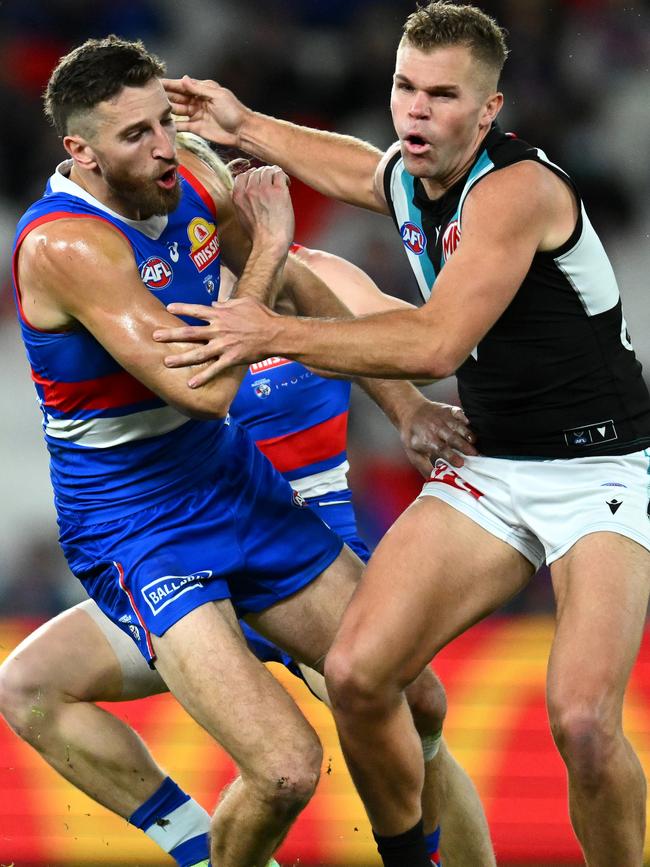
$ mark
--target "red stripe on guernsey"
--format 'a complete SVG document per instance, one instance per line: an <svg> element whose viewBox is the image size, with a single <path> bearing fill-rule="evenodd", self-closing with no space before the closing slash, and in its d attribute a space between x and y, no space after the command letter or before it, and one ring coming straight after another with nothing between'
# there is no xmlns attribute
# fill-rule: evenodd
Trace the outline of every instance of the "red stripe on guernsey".
<svg viewBox="0 0 650 867"><path fill-rule="evenodd" d="M215 219L217 215L215 203L205 186L185 167L179 164L178 169L179 174L185 179L200 197Z"/></svg>
<svg viewBox="0 0 650 867"><path fill-rule="evenodd" d="M157 396L131 375L123 371L97 378L75 382L62 382L45 379L32 370L32 377L35 383L43 388L43 400L46 406L57 410L63 414L80 410L104 410L118 408L158 398Z"/></svg>
<svg viewBox="0 0 650 867"><path fill-rule="evenodd" d="M149 632L145 625L143 620L136 605L132 594L127 586L126 586L124 578L124 571L122 565L116 561L113 561L118 571L120 585L122 589L128 597L131 605L141 627L145 634L147 646L152 661L156 659L156 655L154 651Z"/></svg>
<svg viewBox="0 0 650 867"><path fill-rule="evenodd" d="M37 227L46 223L63 219L90 219L99 220L114 228L128 240L122 231L107 219L99 215L83 213L73 213L65 211L56 211L44 215L34 220L26 225L17 239L15 245L12 260L12 273L15 292L16 303L20 317L27 326L33 330L42 333L65 333L57 330L45 331L31 324L26 315L23 306L19 287L17 263L19 250L26 236Z"/></svg>
<svg viewBox="0 0 650 867"><path fill-rule="evenodd" d="M290 434L279 437L256 441L257 447L273 464L279 472L289 472L327 459L345 451L348 413L348 411L315 426Z"/></svg>

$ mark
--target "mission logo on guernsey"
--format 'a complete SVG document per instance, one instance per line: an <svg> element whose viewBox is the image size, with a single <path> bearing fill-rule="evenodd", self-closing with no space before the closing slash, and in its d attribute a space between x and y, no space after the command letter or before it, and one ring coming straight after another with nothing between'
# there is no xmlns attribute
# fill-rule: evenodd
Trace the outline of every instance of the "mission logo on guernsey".
<svg viewBox="0 0 650 867"><path fill-rule="evenodd" d="M267 370L285 365L290 364L292 360L281 357L272 357L252 364L249 369L251 374L259 373Z"/></svg>
<svg viewBox="0 0 650 867"><path fill-rule="evenodd" d="M198 216L189 223L187 230L188 237L191 245L190 258L197 269L200 273L206 268L220 255L220 245L215 224L208 221Z"/></svg>

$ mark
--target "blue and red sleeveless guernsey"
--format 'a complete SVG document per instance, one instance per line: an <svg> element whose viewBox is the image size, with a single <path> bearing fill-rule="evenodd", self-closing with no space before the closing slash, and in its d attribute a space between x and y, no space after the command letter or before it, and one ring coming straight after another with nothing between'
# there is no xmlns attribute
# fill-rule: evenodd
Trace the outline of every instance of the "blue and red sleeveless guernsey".
<svg viewBox="0 0 650 867"><path fill-rule="evenodd" d="M218 469L230 435L227 420L192 421L165 402L125 371L88 331L80 326L66 331L44 332L30 324L22 308L17 280L17 259L21 244L30 231L48 221L73 218L100 219L112 224L130 243L143 284L164 304L176 301L209 304L217 296L220 279L220 252L213 202L201 183L182 168L180 205L173 213L140 221L129 220L110 210L69 179L69 163L62 163L50 179L43 197L29 208L18 224L13 253L14 286L20 324L42 412L56 506L59 514L82 524L111 520L136 512L145 502L150 505L192 485Z"/></svg>
<svg viewBox="0 0 650 867"><path fill-rule="evenodd" d="M347 425L351 386L349 381L320 377L298 362L279 357L274 357L250 365L231 407L231 415L248 430L258 447L291 484L294 489L305 498L320 497L332 492L348 490L346 473L349 469L346 451Z"/></svg>

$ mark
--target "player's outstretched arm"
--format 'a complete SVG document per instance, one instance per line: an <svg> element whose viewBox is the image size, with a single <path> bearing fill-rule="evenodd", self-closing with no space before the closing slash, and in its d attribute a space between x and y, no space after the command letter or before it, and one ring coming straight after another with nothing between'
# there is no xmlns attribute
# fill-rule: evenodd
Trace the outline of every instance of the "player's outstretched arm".
<svg viewBox="0 0 650 867"><path fill-rule="evenodd" d="M467 419L461 408L428 400L411 383L359 377L355 380L382 410L398 430L408 458L423 476L430 476L432 462L441 457L457 468L463 466L463 455L478 455L473 444L475 440ZM355 316L390 310L414 309L407 302L384 293L366 273L351 262L337 255L300 246L296 251L293 258L306 266L324 282L338 303L325 310L325 302L315 290L305 291L306 281L298 279L295 283L296 303L302 307L298 312L309 315L328 315L341 318L341 304Z"/></svg>
<svg viewBox="0 0 650 867"><path fill-rule="evenodd" d="M164 79L163 84L176 116L178 130L192 132L223 145L234 146L268 163L277 164L290 174L327 196L378 212L389 213L383 194L375 185L375 175L382 156L381 152L373 146L353 137L300 126L255 112L241 103L233 93L212 80L198 80L185 76L180 79Z"/></svg>
<svg viewBox="0 0 650 867"><path fill-rule="evenodd" d="M191 308L174 307L176 313L199 316L209 323L202 333L209 341L191 356L185 354L184 363L196 363L216 359L209 374L260 356L282 355L331 372L394 379L444 378L452 374L475 348L513 299L537 250L558 247L548 241L558 220L560 181L543 167L533 163L521 163L490 175L474 188L465 203L462 239L436 281L436 291L424 306L416 310L394 310L348 320L336 318L328 320L280 316L247 299L237 299L197 313ZM172 333L172 339L191 339L192 329ZM201 374L193 378L195 384L202 382Z"/></svg>

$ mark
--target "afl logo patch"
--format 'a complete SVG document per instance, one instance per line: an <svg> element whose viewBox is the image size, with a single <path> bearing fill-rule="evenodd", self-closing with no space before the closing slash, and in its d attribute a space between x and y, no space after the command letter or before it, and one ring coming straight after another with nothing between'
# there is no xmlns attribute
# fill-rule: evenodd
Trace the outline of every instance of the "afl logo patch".
<svg viewBox="0 0 650 867"><path fill-rule="evenodd" d="M158 257L150 257L140 268L140 275L143 282L148 288L155 291L163 289L171 283L173 278L173 271L171 267L165 260Z"/></svg>
<svg viewBox="0 0 650 867"><path fill-rule="evenodd" d="M443 236L442 247L443 261L447 261L456 249L461 239L461 232L458 220L456 219L449 224L446 229Z"/></svg>
<svg viewBox="0 0 650 867"><path fill-rule="evenodd" d="M423 254L426 247L427 241L422 229L413 222L404 222L400 229L401 234L404 245L412 252L419 256Z"/></svg>

